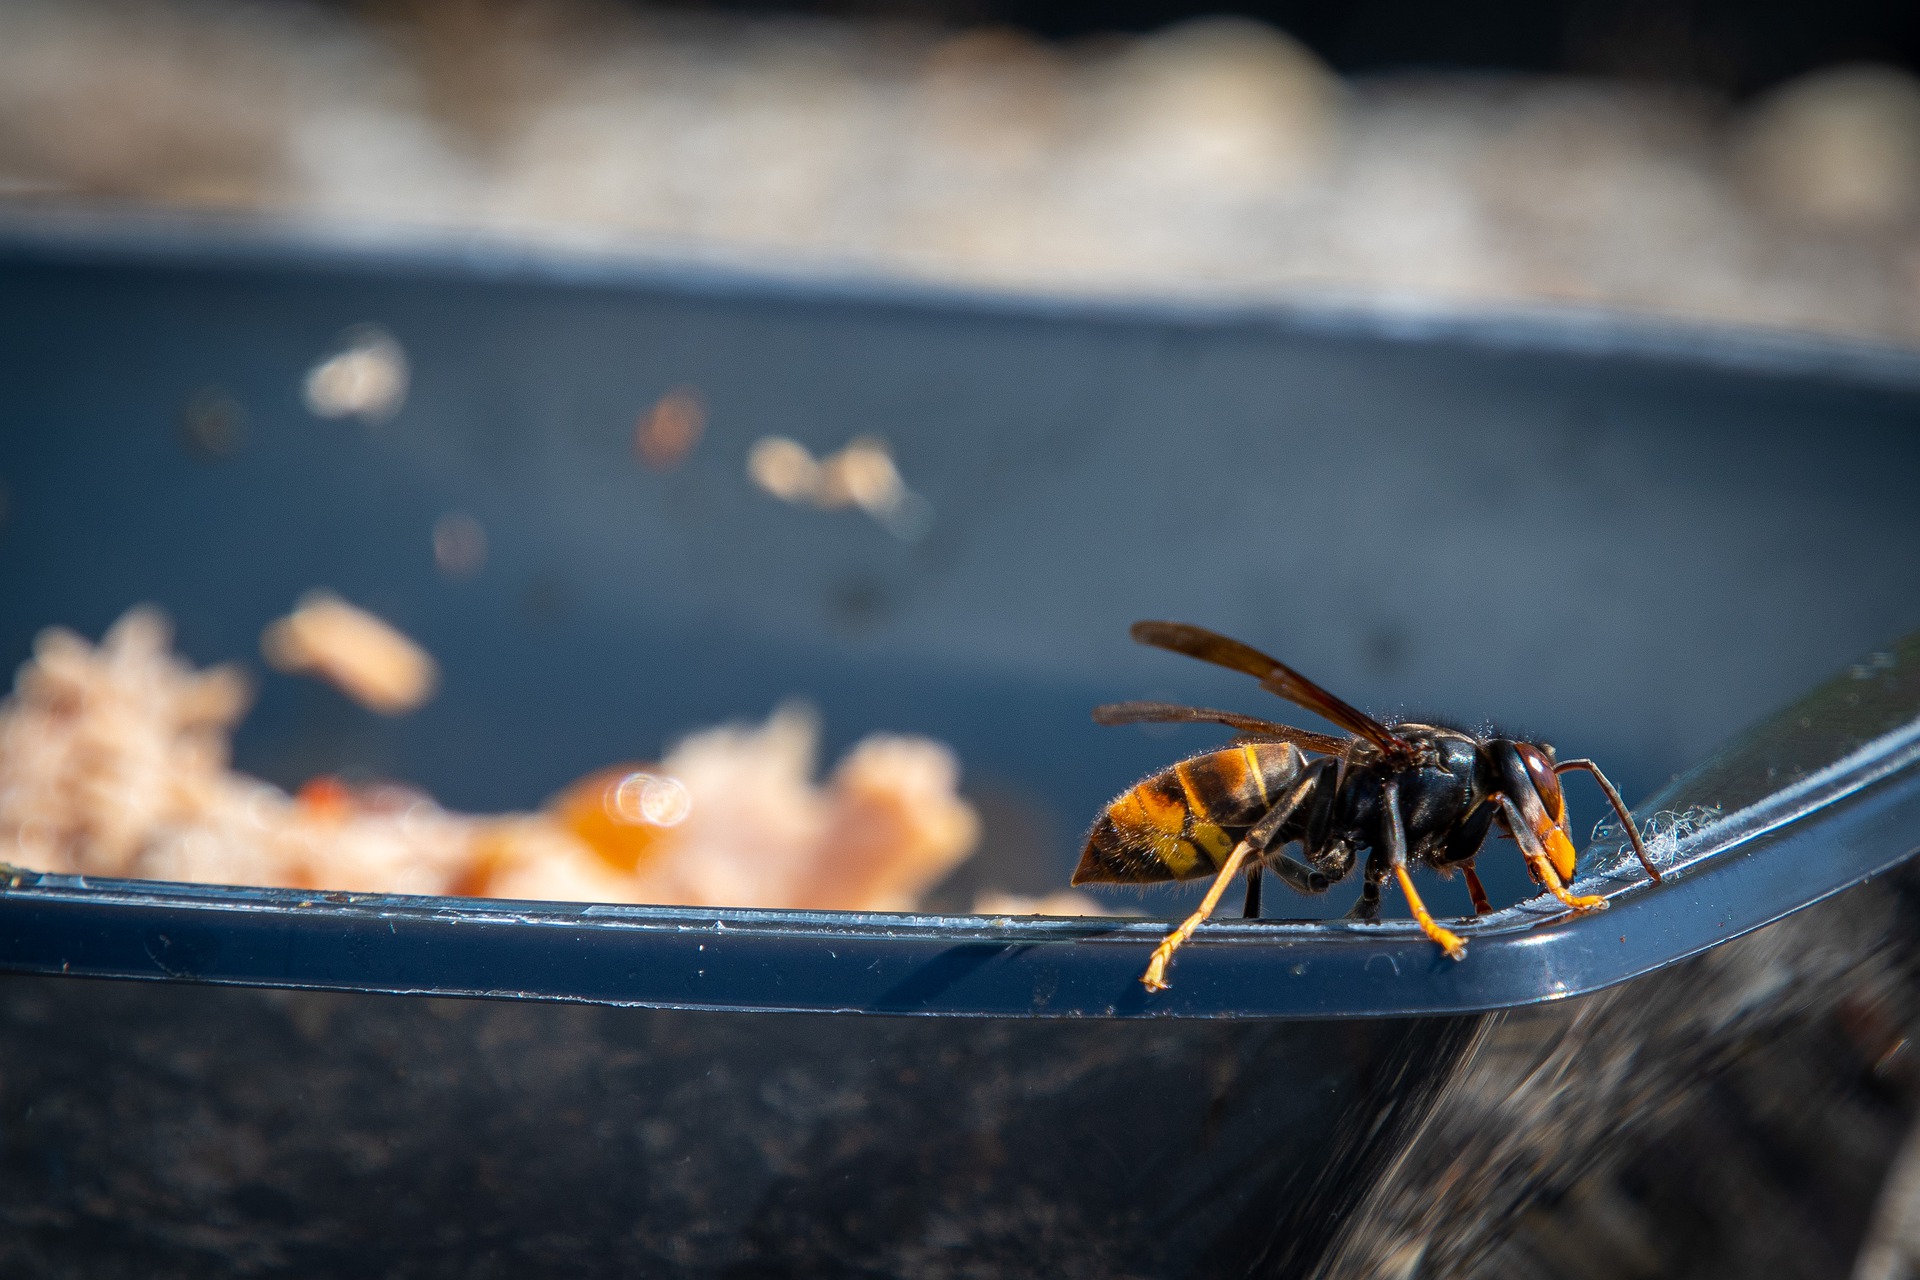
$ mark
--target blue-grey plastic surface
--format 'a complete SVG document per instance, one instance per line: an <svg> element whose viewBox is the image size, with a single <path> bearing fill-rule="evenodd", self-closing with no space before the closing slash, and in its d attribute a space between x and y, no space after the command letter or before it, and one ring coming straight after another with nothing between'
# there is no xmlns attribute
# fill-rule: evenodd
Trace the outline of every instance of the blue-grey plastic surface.
<svg viewBox="0 0 1920 1280"><path fill-rule="evenodd" d="M927 731L956 744L989 817L985 864L1030 892L1063 882L1079 827L1109 793L1206 738L1097 729L1083 718L1094 701L1143 694L1246 705L1259 695L1225 676L1124 643L1132 617L1182 616L1246 636L1377 711L1484 713L1604 761L1632 797L1872 643L1920 623L1920 438L1910 356L1589 321L1573 327L1430 316L1411 326L1355 315L1055 306L505 263L20 238L0 247L0 353L10 421L0 437L0 657L20 660L35 629L58 621L95 633L134 600L163 603L197 661L247 657L261 625L314 585L372 604L428 643L448 672L443 697L411 721L381 721L318 687L271 677L239 743L239 764L287 785L323 768L404 777L471 808L528 805L591 766L655 753L674 733L803 694L822 705L832 747L875 728ZM1135 979L1162 924L564 906L314 895L25 877L0 899L0 967L41 972L712 1008L985 1015L1303 1017L1473 1011L1588 991L1671 962L1871 876L1920 845L1920 796L1904 709L1808 767L1847 766L1770 811L1680 787L1654 806L1720 804L1731 820L1699 836L1666 886L1607 881L1612 910L1573 921L1530 905L1473 925L1467 962L1446 962L1410 927L1221 922L1179 957L1172 991L1150 998ZM935 514L928 538L905 544L861 518L781 507L744 480L746 447L777 432L826 451L863 432L883 433ZM407 410L378 428L311 419L297 401L300 375L345 326L371 321L397 334L415 367ZM657 477L631 461L633 415L680 384L698 385L713 409L709 436L682 471ZM213 385L247 407L242 452L209 462L179 447L180 405ZM433 519L457 508L486 523L494 555L475 583L436 578L427 548ZM1530 894L1517 861L1482 860L1498 900Z"/></svg>
<svg viewBox="0 0 1920 1280"><path fill-rule="evenodd" d="M1588 880L1580 888L1608 892L1612 909L1573 918L1544 898L1460 928L1471 941L1465 961L1449 961L1407 921L1376 924L1219 922L1180 954L1171 991L1150 995L1137 979L1165 924L501 903L28 878L0 897L0 967L27 971L409 993L573 1000L672 1008L1007 1016L1314 1017L1475 1012L1582 994L1658 969L1837 893L1909 857L1920 842L1920 724L1891 734L1801 789L1742 810L1681 845L1682 860L1654 887L1634 867L1623 886Z"/></svg>

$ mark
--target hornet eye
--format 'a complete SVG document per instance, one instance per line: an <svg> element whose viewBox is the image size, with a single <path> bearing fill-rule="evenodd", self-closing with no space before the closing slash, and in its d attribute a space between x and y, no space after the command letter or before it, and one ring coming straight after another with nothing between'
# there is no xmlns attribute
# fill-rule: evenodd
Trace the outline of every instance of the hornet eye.
<svg viewBox="0 0 1920 1280"><path fill-rule="evenodd" d="M1518 753L1525 764L1529 778L1551 820L1557 824L1562 822L1565 813L1562 789L1551 763L1543 753L1532 745L1522 743L1516 744Z"/></svg>

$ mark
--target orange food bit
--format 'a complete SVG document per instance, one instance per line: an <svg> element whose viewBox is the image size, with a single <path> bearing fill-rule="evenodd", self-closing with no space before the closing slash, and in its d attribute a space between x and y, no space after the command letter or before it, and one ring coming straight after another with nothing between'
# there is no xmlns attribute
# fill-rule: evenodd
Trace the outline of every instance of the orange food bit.
<svg viewBox="0 0 1920 1280"><path fill-rule="evenodd" d="M672 470L680 464L699 442L706 424L706 410L704 401L696 389L681 387L667 393L649 410L641 415L636 424L634 443L636 453L650 468L662 471Z"/></svg>
<svg viewBox="0 0 1920 1280"><path fill-rule="evenodd" d="M553 801L551 807L558 820L614 869L632 874L672 840L673 831L691 812L691 799L683 783L643 765L625 764L594 772L570 786Z"/></svg>
<svg viewBox="0 0 1920 1280"><path fill-rule="evenodd" d="M476 834L466 864L458 870L446 887L446 893L452 897L489 897L493 883L502 868L510 862L513 850L510 841L497 831L484 829Z"/></svg>
<svg viewBox="0 0 1920 1280"><path fill-rule="evenodd" d="M352 789L335 775L318 775L304 783L295 796L296 802L305 813L313 817L338 820L351 815L355 808L355 798Z"/></svg>

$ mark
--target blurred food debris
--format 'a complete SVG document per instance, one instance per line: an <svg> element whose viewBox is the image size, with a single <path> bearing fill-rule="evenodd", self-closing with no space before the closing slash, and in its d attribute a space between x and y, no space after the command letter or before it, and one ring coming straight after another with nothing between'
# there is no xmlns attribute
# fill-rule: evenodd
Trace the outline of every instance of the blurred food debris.
<svg viewBox="0 0 1920 1280"><path fill-rule="evenodd" d="M840 903L859 903L873 910L907 910L977 844L980 825L974 809L958 795L960 771L957 759L946 746L924 738L874 733L855 745L839 763L828 781L827 837L814 873L803 882L800 906L827 908Z"/></svg>
<svg viewBox="0 0 1920 1280"><path fill-rule="evenodd" d="M1343 94L1335 77L1304 47L1268 25L1242 18L1210 17L1183 22L1135 44L1104 68L1092 132L1085 145L1093 163L1111 167L1110 180L1152 193L1174 190L1209 193L1208 199L1262 194L1265 188L1290 189L1318 174L1331 157Z"/></svg>
<svg viewBox="0 0 1920 1280"><path fill-rule="evenodd" d="M639 764L625 764L594 772L557 796L550 806L555 817L617 870L630 873L638 870L658 848L661 836L686 821L693 809L692 796L685 784L676 777Z"/></svg>
<svg viewBox="0 0 1920 1280"><path fill-rule="evenodd" d="M706 410L704 400L695 388L681 387L667 393L649 410L640 417L636 425L634 445L637 456L650 468L661 471L673 470L690 454L700 441L706 425Z"/></svg>
<svg viewBox="0 0 1920 1280"><path fill-rule="evenodd" d="M814 780L818 727L811 711L783 706L762 725L724 726L690 735L658 762L600 770L563 791L541 813L453 814L412 788L318 776L293 796L228 769L228 736L248 702L247 683L228 667L198 673L170 653L168 627L156 610L136 609L116 623L97 647L58 627L43 632L0 712L0 843L16 865L52 872L342 890L719 906L906 910L973 850L979 819L958 793L959 767L950 750L928 739L876 734L855 745L822 784Z"/></svg>
<svg viewBox="0 0 1920 1280"><path fill-rule="evenodd" d="M182 438L191 452L208 459L224 458L238 452L245 440L246 416L244 406L220 386L208 386L195 391L188 399L183 409L180 424Z"/></svg>
<svg viewBox="0 0 1920 1280"><path fill-rule="evenodd" d="M293 81L313 77L296 72L291 29L249 29L236 8L194 11L166 4L106 3L66 5L16 3L0 6L0 190L14 197L72 196L110 200L141 199L194 208L245 209L271 200L283 179Z"/></svg>
<svg viewBox="0 0 1920 1280"><path fill-rule="evenodd" d="M810 501L820 485L820 466L805 445L784 437L768 436L756 442L749 451L747 462L748 477L758 486L776 498L795 504Z"/></svg>
<svg viewBox="0 0 1920 1280"><path fill-rule="evenodd" d="M813 500L816 506L829 510L856 507L881 521L899 508L908 493L884 441L863 437L851 441L836 453L821 460Z"/></svg>
<svg viewBox="0 0 1920 1280"><path fill-rule="evenodd" d="M373 425L390 419L402 409L409 389L410 372L404 348L392 336L376 326L366 325L347 331L338 350L324 358L309 371L304 384L304 400L310 412L319 417L334 418L353 416Z"/></svg>
<svg viewBox="0 0 1920 1280"><path fill-rule="evenodd" d="M813 501L826 510L855 506L875 515L892 510L900 504L906 489L885 443L874 438L862 437L851 441L838 452L821 461Z"/></svg>
<svg viewBox="0 0 1920 1280"><path fill-rule="evenodd" d="M998 891L983 891L974 899L973 914L985 916L1106 916L1118 914L1089 896L1072 890L1061 890L1041 896L1028 896Z"/></svg>
<svg viewBox="0 0 1920 1280"><path fill-rule="evenodd" d="M822 785L814 781L818 726L813 712L798 703L780 707L763 725L725 725L688 736L656 766L626 766L591 775L559 798L553 812L611 869L632 874L637 900L663 903L905 911L974 848L978 818L958 793L959 767L948 748L926 739L875 734L857 743Z"/></svg>
<svg viewBox="0 0 1920 1280"><path fill-rule="evenodd" d="M0 828L9 838L8 860L40 867L99 867L103 874L126 873L146 850L193 822L227 783L227 732L249 703L248 682L231 666L196 672L169 652L170 629L160 612L136 607L114 624L97 647L66 629L47 629L37 638L33 658L20 669L12 696L0 713Z"/></svg>
<svg viewBox="0 0 1920 1280"><path fill-rule="evenodd" d="M438 681L437 665L425 650L383 620L323 590L306 594L292 614L269 625L260 639L263 656L277 670L291 674L312 674L324 678L367 708L390 716L415 710L432 696Z"/></svg>
<svg viewBox="0 0 1920 1280"><path fill-rule="evenodd" d="M432 532L433 555L436 566L445 577L458 580L476 577L485 566L489 550L486 530L479 520L468 513L456 511L445 514L435 522Z"/></svg>
<svg viewBox="0 0 1920 1280"><path fill-rule="evenodd" d="M1148 34L1050 42L1009 30L659 9L582 0L407 0L373 6L262 6L230 0L92 0L86 3L0 5L0 211L146 205L351 223L362 231L475 233L567 248L885 275L1056 293L1409 301L1578 302L1698 318L1920 341L1920 218L1914 77L1892 65L1822 68L1748 103L1711 89L1640 79L1392 71L1343 80L1288 35L1250 19L1204 18ZM393 373L355 355L309 390L317 413L391 414Z"/></svg>
<svg viewBox="0 0 1920 1280"><path fill-rule="evenodd" d="M768 436L755 443L746 459L749 478L769 494L793 504L808 502L824 510L860 508L897 537L912 541L924 535L933 520L930 503L906 486L885 442L873 437L857 437L833 455L816 461L804 445L784 437Z"/></svg>
<svg viewBox="0 0 1920 1280"><path fill-rule="evenodd" d="M1772 207L1789 216L1832 229L1885 230L1909 221L1920 211L1920 83L1904 71L1868 64L1855 64L1812 73L1782 87L1757 106L1749 123L1743 158L1757 191Z"/></svg>

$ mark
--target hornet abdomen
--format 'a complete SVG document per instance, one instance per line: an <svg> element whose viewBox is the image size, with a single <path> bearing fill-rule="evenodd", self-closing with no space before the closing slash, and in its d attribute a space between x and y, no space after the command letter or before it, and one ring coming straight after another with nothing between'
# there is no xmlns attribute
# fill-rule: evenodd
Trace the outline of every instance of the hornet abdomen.
<svg viewBox="0 0 1920 1280"><path fill-rule="evenodd" d="M1299 778L1307 763L1300 750L1286 742L1251 742L1192 757L1146 779L1115 799L1095 821L1072 882L1142 883L1201 878L1215 874L1244 835Z"/></svg>

